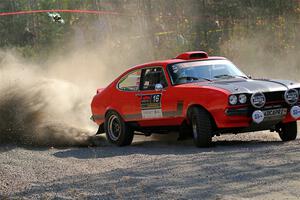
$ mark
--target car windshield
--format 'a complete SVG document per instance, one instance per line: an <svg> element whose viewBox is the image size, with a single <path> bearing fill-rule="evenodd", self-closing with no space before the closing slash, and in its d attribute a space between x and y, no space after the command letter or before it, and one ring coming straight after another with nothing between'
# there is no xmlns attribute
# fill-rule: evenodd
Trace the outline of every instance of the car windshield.
<svg viewBox="0 0 300 200"><path fill-rule="evenodd" d="M227 79L239 77L243 78L247 78L247 76L237 68L234 64L227 60L205 60L207 61L184 62L171 65L168 66L168 70L172 83L176 85L181 84L193 82L206 81L210 81L218 79Z"/></svg>

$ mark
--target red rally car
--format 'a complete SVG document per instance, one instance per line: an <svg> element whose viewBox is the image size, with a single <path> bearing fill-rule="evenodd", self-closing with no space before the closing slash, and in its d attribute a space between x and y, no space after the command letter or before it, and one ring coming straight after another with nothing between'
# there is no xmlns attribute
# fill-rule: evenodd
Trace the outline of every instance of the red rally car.
<svg viewBox="0 0 300 200"><path fill-rule="evenodd" d="M98 90L91 103L92 115L91 119L99 125L98 135L105 132L109 141L119 146L130 145L135 131L143 133L147 136L153 133L166 133L172 131L179 131L181 137L191 135L197 147L206 147L211 145L213 136L228 133L239 133L266 130L277 131L282 141L289 141L297 138L297 122L300 118L300 102L299 98L300 84L286 80L256 79L249 78L227 59L222 57L209 57L207 53L202 51L184 53L173 59L148 63L131 68L121 75L106 88Z"/></svg>

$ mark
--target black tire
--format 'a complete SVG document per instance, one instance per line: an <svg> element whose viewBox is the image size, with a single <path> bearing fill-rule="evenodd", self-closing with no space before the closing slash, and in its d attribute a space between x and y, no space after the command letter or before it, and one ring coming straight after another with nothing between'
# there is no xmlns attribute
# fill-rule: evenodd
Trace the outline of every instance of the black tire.
<svg viewBox="0 0 300 200"><path fill-rule="evenodd" d="M295 140L297 137L297 122L291 122L289 123L285 123L280 125L280 127L278 131L280 137L282 141L288 141Z"/></svg>
<svg viewBox="0 0 300 200"><path fill-rule="evenodd" d="M134 131L129 127L126 124L122 118L118 113L114 111L110 111L106 116L104 126L107 138L110 142L119 146L126 146L131 144L134 136Z"/></svg>
<svg viewBox="0 0 300 200"><path fill-rule="evenodd" d="M193 136L194 142L197 147L210 147L212 144L213 129L213 125L212 120L209 114L203 109L196 107L190 108L189 119L192 126Z"/></svg>

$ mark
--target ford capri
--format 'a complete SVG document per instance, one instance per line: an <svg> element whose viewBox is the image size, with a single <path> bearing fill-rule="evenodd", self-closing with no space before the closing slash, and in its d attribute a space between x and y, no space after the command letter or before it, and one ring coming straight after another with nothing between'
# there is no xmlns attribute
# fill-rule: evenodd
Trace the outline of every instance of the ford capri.
<svg viewBox="0 0 300 200"><path fill-rule="evenodd" d="M98 89L91 103L92 119L99 127L97 134L105 133L108 140L115 145L124 146L131 144L135 133L143 134L148 136L154 133L165 133L177 131L182 138L192 136L196 147L208 147L212 145L212 137L232 133L234 134L267 130L278 133L282 141L288 141L295 140L297 136L297 122L300 118L300 102L299 98L300 84L289 80L259 79L249 78L230 61L223 57L213 57L202 51L183 53L172 59L152 62L136 66L127 70L105 88Z"/></svg>

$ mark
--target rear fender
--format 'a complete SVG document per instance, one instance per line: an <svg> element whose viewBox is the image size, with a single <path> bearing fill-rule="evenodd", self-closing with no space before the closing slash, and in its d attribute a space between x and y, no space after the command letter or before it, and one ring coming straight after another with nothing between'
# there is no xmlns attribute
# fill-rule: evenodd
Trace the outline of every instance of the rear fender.
<svg viewBox="0 0 300 200"><path fill-rule="evenodd" d="M112 111L117 112L125 122L124 118L124 114L119 112L116 108L112 107L107 107L107 109L106 109L104 117L106 117L109 112Z"/></svg>

